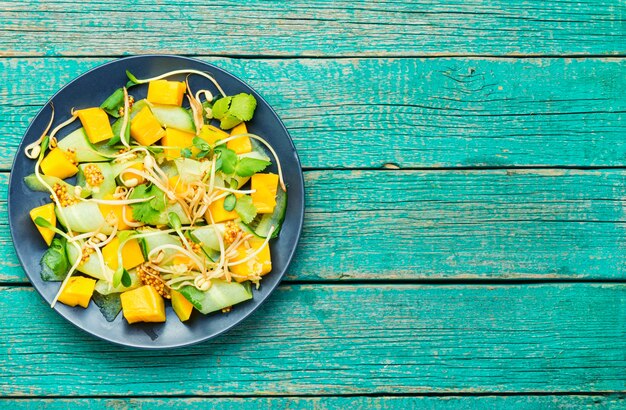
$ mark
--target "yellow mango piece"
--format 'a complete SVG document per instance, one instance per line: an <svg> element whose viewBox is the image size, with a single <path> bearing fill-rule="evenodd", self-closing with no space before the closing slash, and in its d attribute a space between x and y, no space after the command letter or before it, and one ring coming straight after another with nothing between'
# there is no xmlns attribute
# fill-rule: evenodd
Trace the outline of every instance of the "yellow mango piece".
<svg viewBox="0 0 626 410"><path fill-rule="evenodd" d="M251 189L256 191L251 194L253 203L257 209L257 213L272 213L276 204L276 195L278 183L278 175L270 173L266 174L256 174L251 177Z"/></svg>
<svg viewBox="0 0 626 410"><path fill-rule="evenodd" d="M129 324L140 322L164 322L166 318L164 301L161 295L150 285L144 285L144 286L128 291L121 293L120 297L124 316Z"/></svg>
<svg viewBox="0 0 626 410"><path fill-rule="evenodd" d="M247 137L240 137L232 140L227 143L227 148L228 148L236 152L236 154L241 154L248 153L252 151L252 147L251 143L250 138L246 136ZM244 122L242 122L231 130L230 136L232 136L240 134L244 134L248 133L247 128Z"/></svg>
<svg viewBox="0 0 626 410"><path fill-rule="evenodd" d="M160 124L149 108L150 107L144 106L135 116L131 121L130 132L131 137L141 144L141 145L148 146L153 144L165 135L165 131Z"/></svg>
<svg viewBox="0 0 626 410"><path fill-rule="evenodd" d="M122 262L124 269L129 270L136 267L145 261L140 245L136 239L130 239L125 243L121 253L122 255ZM114 271L118 269L118 253L120 245L120 239L117 237L102 248L103 259L108 266Z"/></svg>
<svg viewBox="0 0 626 410"><path fill-rule="evenodd" d="M210 125L203 125L199 134L198 133L198 137L202 139L212 146L214 146L217 141L223 139L228 138L229 134L222 130L214 126Z"/></svg>
<svg viewBox="0 0 626 410"><path fill-rule="evenodd" d="M234 278L239 282L243 282L249 277L259 275L263 276L271 271L272 265L269 244L266 244L262 249L255 257L243 263L229 267L230 271L237 275L244 276L244 278ZM250 246L248 250L244 243L237 248L237 257L230 259L230 262L236 262L245 258L249 255L263 246L264 240L257 238L251 238L248 242Z"/></svg>
<svg viewBox="0 0 626 410"><path fill-rule="evenodd" d="M70 278L64 289L59 296L58 301L73 307L77 305L87 308L96 285L96 280L80 276L75 276Z"/></svg>
<svg viewBox="0 0 626 410"><path fill-rule="evenodd" d="M127 205L98 204L100 210L105 220L111 212L117 218L118 224L118 230L127 230L132 228L124 222L123 214L128 222L134 222L134 219L132 217L132 209ZM109 200L113 200L115 199L112 194L107 194L103 199Z"/></svg>
<svg viewBox="0 0 626 410"><path fill-rule="evenodd" d="M113 133L107 113L102 109L98 107L84 109L76 111L79 118L90 142L94 144L111 138L113 137Z"/></svg>
<svg viewBox="0 0 626 410"><path fill-rule="evenodd" d="M174 189L174 191L178 194L182 194L186 192L188 188L188 185L183 181L181 181L179 175L174 175L176 176L173 176L168 179L168 183L169 187Z"/></svg>
<svg viewBox="0 0 626 410"><path fill-rule="evenodd" d="M187 321L189 319L193 309L193 305L179 292L172 290L171 293L171 301L173 309L176 314L179 318L181 322Z"/></svg>
<svg viewBox="0 0 626 410"><path fill-rule="evenodd" d="M184 95L186 90L186 86L184 82L171 81L165 80L150 81L148 87L147 100L153 103L158 104L181 106L183 101Z"/></svg>
<svg viewBox="0 0 626 410"><path fill-rule="evenodd" d="M37 217L42 217L53 226L57 225L56 224L55 203L50 203L45 205L35 208L30 211L30 216L33 221L34 222ZM55 234L53 230L36 225L37 228L47 245L50 246L50 245Z"/></svg>
<svg viewBox="0 0 626 410"><path fill-rule="evenodd" d="M44 175L55 176L61 179L65 179L74 175L78 172L78 167L68 158L70 154L57 147L53 149L45 156L40 165Z"/></svg>
<svg viewBox="0 0 626 410"><path fill-rule="evenodd" d="M163 150L168 160L172 160L181 157L181 149L192 146L193 142L194 134L182 131L172 128L167 128L164 136L161 141L161 145L176 148L167 148ZM197 148L192 147L192 153L196 153L199 152Z"/></svg>
<svg viewBox="0 0 626 410"><path fill-rule="evenodd" d="M224 204L225 198L222 198L215 201L210 204L206 213L205 214L205 219L210 225L211 221L209 216L209 212L211 213L214 222L217 223L234 219L238 218L238 213L234 210L230 211L224 210Z"/></svg>

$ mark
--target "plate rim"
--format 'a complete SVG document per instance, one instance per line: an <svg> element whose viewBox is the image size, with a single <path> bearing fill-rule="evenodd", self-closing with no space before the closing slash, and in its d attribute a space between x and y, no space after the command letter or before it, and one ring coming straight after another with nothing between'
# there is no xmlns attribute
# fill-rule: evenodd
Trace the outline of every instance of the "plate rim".
<svg viewBox="0 0 626 410"><path fill-rule="evenodd" d="M87 76L98 70L121 61L162 58L198 63L233 78L255 93L275 117L285 134L297 165L297 171L302 190L301 206L297 208L297 220L296 239L287 256L284 268L274 284L270 286L266 295L255 303L243 316L223 328L204 336L187 341L165 345L150 345L132 342L126 343L104 335L95 333L80 325L71 318L72 314L61 311L55 306L52 310L74 326L90 336L116 345L144 350L168 350L197 345L222 335L246 320L260 308L270 297L283 280L287 270L291 264L300 242L304 223L304 213L306 206L306 201L304 177L301 161L291 135L280 117L269 102L254 88L238 76L214 64L191 57L172 54L139 54L125 56L101 63L74 77L55 92L42 106L30 120L28 126L22 135L11 164L9 179L7 187L7 215L13 248L23 271L26 275L31 285L37 292L43 301L47 302L46 297L35 283L27 270L20 254L17 250L14 223L12 216L14 212L11 197L11 188L14 182L14 175L13 171L22 151L25 138L30 132L36 120L59 94L79 79Z"/></svg>

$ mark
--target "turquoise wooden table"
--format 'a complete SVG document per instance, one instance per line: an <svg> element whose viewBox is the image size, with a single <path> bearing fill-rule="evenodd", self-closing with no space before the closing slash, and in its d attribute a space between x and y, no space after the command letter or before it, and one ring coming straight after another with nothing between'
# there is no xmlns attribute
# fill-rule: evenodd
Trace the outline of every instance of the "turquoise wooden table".
<svg viewBox="0 0 626 410"><path fill-rule="evenodd" d="M0 1L0 185L0 408L200 408L454 408L626 408L626 3L622 0L559 1L526 0L371 1L140 1L132 2L79 1ZM31 118L54 92L80 73L123 55L165 53L193 56L215 64L245 79L274 106L292 135L304 166L307 204L304 230L298 251L282 285L258 312L227 334L197 346L164 352L141 351L109 344L77 330L49 308L31 287L15 256L7 223L6 188L14 152Z"/></svg>

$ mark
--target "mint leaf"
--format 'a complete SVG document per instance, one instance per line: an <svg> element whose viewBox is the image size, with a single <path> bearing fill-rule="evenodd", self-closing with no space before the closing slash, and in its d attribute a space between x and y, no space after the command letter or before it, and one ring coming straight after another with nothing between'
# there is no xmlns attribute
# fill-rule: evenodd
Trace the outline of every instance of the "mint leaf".
<svg viewBox="0 0 626 410"><path fill-rule="evenodd" d="M40 262L42 270L41 271L41 278L45 281L62 281L67 275L69 268L69 263L67 258L65 249L66 243L66 239L55 237L50 246L43 255Z"/></svg>
<svg viewBox="0 0 626 410"><path fill-rule="evenodd" d="M251 222L255 217L257 213L257 210L252 201L252 197L245 195L238 198L235 206L235 210L243 222L247 224Z"/></svg>
<svg viewBox="0 0 626 410"><path fill-rule="evenodd" d="M242 121L248 121L252 119L257 103L255 97L250 94L241 93L232 97L229 111L230 115L235 117Z"/></svg>
<svg viewBox="0 0 626 410"><path fill-rule="evenodd" d="M265 160L253 158L244 157L239 160L235 168L235 173L239 176L244 177L248 177L254 175L254 174L263 170L272 163Z"/></svg>
<svg viewBox="0 0 626 410"><path fill-rule="evenodd" d="M217 119L223 118L227 113L229 109L231 103L232 97L228 96L219 99L214 103L212 109L213 117Z"/></svg>

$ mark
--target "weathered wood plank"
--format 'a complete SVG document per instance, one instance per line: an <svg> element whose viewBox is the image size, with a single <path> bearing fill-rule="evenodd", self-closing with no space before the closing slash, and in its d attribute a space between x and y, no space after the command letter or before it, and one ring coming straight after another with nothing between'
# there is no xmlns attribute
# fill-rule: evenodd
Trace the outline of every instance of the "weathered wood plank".
<svg viewBox="0 0 626 410"><path fill-rule="evenodd" d="M531 59L416 59L264 60L210 59L215 63L249 81L277 110L292 134L305 168L381 167L387 162L405 167L510 166L622 166L626 157L626 143L623 137L626 126L626 59ZM6 74L6 81L0 82L0 139L6 144L0 155L0 169L9 169L16 148L30 120L53 93L77 75L107 60L103 59L0 59L0 70Z"/></svg>
<svg viewBox="0 0 626 410"><path fill-rule="evenodd" d="M626 171L615 170L593 171L560 170L493 170L483 171L311 171L305 172L306 200L305 226L298 251L286 278L292 280L322 280L463 279L473 278L503 279L626 279L625 252L626 246L625 183ZM15 258L7 226L0 223L0 281L26 281ZM6 220L6 174L0 174L0 220Z"/></svg>
<svg viewBox="0 0 626 410"><path fill-rule="evenodd" d="M138 410L164 407L171 409L208 408L216 410L229 409L303 409L326 410L354 408L383 410L388 409L444 409L465 410L486 409L493 410L526 409L530 410L541 409L623 409L626 404L626 399L622 395L596 396L473 396L417 397L283 397L223 398L157 398L153 399L139 398L102 399L98 398L82 399L0 399L0 403L8 408L18 410L39 409L48 410L64 410L70 408L79 408L87 410L109 409L126 409L130 408Z"/></svg>
<svg viewBox="0 0 626 410"><path fill-rule="evenodd" d="M626 388L626 284L548 284L544 285L460 286L371 285L365 286L294 285L281 287L257 313L226 335L197 346L164 352L144 351L114 346L83 334L47 307L31 287L0 288L0 394L6 396L80 395L85 396L249 395L314 395L407 393L538 392L624 392Z"/></svg>
<svg viewBox="0 0 626 410"><path fill-rule="evenodd" d="M623 54L626 50L626 35L623 18L626 7L620 0L597 0L585 2L527 0L483 2L479 0L438 2L430 1L370 1L354 2L343 0L330 3L321 0L272 2L271 6L263 1L223 1L216 4L195 0L188 0L184 4L171 0L156 3L145 0L134 2L132 10L123 2L114 3L97 0L89 0L78 3L65 1L45 2L33 0L22 2L0 1L0 34L3 40L2 56L106 55L150 53L287 56L343 56L358 55L381 56L437 56L455 54L503 55L536 54Z"/></svg>

